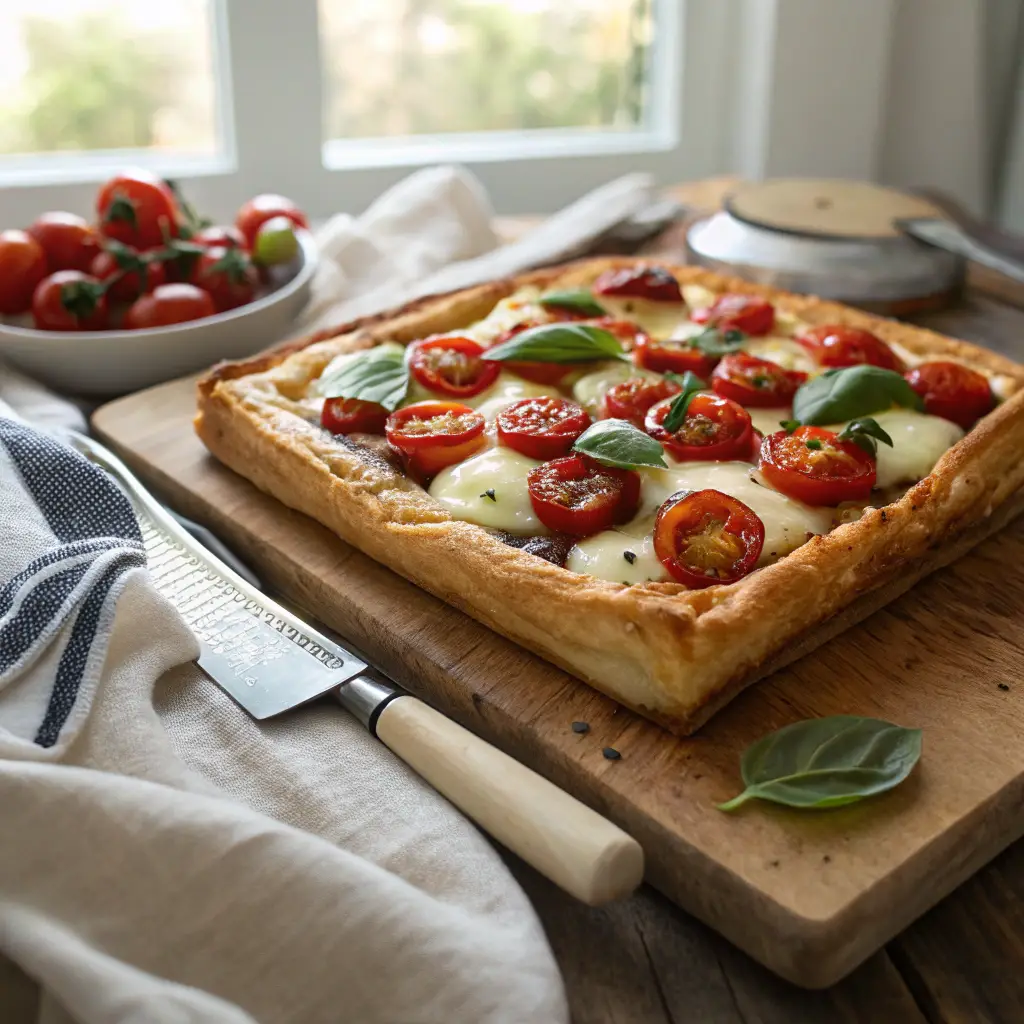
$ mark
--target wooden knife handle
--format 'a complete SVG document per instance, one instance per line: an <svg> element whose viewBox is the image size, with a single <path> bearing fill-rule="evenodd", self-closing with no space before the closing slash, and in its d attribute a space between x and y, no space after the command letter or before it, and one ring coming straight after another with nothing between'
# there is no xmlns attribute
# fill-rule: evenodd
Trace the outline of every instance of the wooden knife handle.
<svg viewBox="0 0 1024 1024"><path fill-rule="evenodd" d="M644 857L640 845L625 832L553 784L414 697L403 695L388 702L374 724L377 737L481 828L571 895L592 906L629 895L642 881Z"/></svg>

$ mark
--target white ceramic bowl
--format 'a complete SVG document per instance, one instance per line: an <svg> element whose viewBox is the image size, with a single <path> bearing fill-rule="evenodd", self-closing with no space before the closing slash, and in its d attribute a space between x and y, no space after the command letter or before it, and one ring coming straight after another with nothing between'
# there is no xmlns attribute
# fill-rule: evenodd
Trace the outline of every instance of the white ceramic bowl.
<svg viewBox="0 0 1024 1024"><path fill-rule="evenodd" d="M133 391L207 367L222 359L240 358L254 353L286 336L293 321L306 302L317 263L316 248L311 236L305 231L298 232L301 254L289 278L265 295L245 306L198 320L152 329L131 331L61 332L42 331L0 321L0 357L53 388L74 394L111 397Z"/></svg>

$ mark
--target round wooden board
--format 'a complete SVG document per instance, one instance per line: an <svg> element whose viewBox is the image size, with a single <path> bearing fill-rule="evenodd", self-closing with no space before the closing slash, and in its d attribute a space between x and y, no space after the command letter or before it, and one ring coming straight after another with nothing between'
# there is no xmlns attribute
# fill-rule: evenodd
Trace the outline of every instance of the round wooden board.
<svg viewBox="0 0 1024 1024"><path fill-rule="evenodd" d="M866 183L836 179L779 179L742 185L725 198L725 207L734 217L755 227L822 238L849 239L881 239L899 237L901 233L893 222L897 219L911 217L943 217L942 211L927 200L890 189Z"/></svg>

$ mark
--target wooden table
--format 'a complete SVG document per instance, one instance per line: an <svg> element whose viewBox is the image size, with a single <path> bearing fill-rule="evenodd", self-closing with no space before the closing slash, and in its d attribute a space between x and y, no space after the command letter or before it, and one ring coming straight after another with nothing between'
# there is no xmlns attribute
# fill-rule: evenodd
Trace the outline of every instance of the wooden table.
<svg viewBox="0 0 1024 1024"><path fill-rule="evenodd" d="M575 1024L848 1024L936 1024L998 1024L1024 1021L1024 840L1017 843L839 984L819 992L807 992L783 982L647 886L629 900L601 909L586 908L567 897L509 854L507 862L534 903L564 976ZM1005 280L990 282L986 275L972 275L972 282L985 287L984 293L973 289L955 309L916 318L916 323L987 346L1024 363L1024 307L1020 292L1007 294ZM672 229L645 250L680 257L681 233Z"/></svg>

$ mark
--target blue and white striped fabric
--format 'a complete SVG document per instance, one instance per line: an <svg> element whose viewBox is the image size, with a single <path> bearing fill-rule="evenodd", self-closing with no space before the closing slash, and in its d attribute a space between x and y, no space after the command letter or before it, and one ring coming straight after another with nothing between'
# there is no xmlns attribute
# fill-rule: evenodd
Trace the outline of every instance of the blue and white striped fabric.
<svg viewBox="0 0 1024 1024"><path fill-rule="evenodd" d="M113 621L115 604L131 571L143 569L146 563L140 531L128 500L102 471L59 442L16 420L0 417L0 748L13 744L25 756L25 744L35 745L35 756L56 756L66 747L88 710L103 667Z"/></svg>

